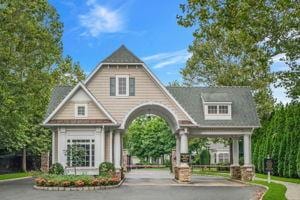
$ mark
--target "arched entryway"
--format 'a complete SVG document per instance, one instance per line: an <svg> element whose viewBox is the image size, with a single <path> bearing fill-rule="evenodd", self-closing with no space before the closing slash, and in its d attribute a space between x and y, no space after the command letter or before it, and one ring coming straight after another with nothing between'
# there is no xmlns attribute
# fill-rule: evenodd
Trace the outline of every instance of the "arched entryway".
<svg viewBox="0 0 300 200"><path fill-rule="evenodd" d="M146 137L149 138L156 138L158 143L156 144L144 144L139 147L153 152L146 152L138 154L140 159L138 159L136 154L130 154L133 152L139 152L139 148L137 149L136 145L131 143L131 152L125 150L123 152L123 167L128 173L126 176L130 179L135 179L138 177L141 179L155 179L159 178L164 179L172 179L173 177L169 163L172 163L171 157L172 149L175 148L175 134L179 129L177 117L171 109L162 104L154 102L147 102L137 106L128 112L121 126L124 131L123 137L127 138L127 140L123 140L123 149L127 149L128 140L135 141L134 137L144 141L142 138ZM132 127L135 127L140 125L144 129L137 128L138 132L132 131ZM149 134L139 134L143 132L138 130L150 130ZM160 124L158 130L154 124ZM160 145L164 147L164 150L160 149ZM139 164L133 163L136 159ZM150 171L144 168L148 168L151 167ZM131 156L136 157L133 160ZM165 169L160 167L165 166ZM154 134L156 131L158 135ZM136 133L133 135L129 133ZM171 143L172 147L170 148Z"/></svg>
<svg viewBox="0 0 300 200"><path fill-rule="evenodd" d="M125 131L133 120L142 115L151 114L156 115L161 117L167 122L171 129L173 133L177 131L179 128L178 119L176 115L171 109L164 105L156 102L146 102L135 107L127 113L121 125L120 129L123 129Z"/></svg>

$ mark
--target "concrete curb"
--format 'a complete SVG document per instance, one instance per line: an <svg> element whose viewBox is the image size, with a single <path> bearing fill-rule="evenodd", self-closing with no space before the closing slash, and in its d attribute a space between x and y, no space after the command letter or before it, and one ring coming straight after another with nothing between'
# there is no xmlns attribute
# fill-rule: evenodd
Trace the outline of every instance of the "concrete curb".
<svg viewBox="0 0 300 200"><path fill-rule="evenodd" d="M5 182L9 182L19 180L28 179L33 177L31 176L26 176L28 177L23 177L10 179L0 180L0 183Z"/></svg>
<svg viewBox="0 0 300 200"><path fill-rule="evenodd" d="M250 185L254 185L265 188L266 190L262 195L259 200L262 200L265 195L269 189L269 187L267 186L255 183L247 183Z"/></svg>
<svg viewBox="0 0 300 200"><path fill-rule="evenodd" d="M112 189L117 188L121 186L125 179L124 177L117 185L103 186L93 186L75 187L50 187L38 186L34 185L33 188L37 190L52 191L92 191L101 190Z"/></svg>

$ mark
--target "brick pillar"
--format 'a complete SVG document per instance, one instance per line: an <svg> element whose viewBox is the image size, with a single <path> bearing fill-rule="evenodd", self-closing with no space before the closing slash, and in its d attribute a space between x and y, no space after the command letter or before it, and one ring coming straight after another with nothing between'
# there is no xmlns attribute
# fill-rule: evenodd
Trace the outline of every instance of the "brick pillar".
<svg viewBox="0 0 300 200"><path fill-rule="evenodd" d="M44 151L41 155L41 170L42 172L46 172L46 174L49 170L49 151L45 152Z"/></svg>

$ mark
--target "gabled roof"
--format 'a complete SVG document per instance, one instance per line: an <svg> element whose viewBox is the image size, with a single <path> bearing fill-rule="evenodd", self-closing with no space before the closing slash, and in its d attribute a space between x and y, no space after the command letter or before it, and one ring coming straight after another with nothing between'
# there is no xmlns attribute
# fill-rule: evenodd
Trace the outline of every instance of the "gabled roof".
<svg viewBox="0 0 300 200"><path fill-rule="evenodd" d="M123 45L113 53L99 64L87 78L84 82L84 84L87 84L92 78L100 69L103 65L115 64L116 65L129 65L136 64L143 67L153 80L154 81L158 84L160 88L178 107L186 116L191 122L193 125L197 125L195 121L184 109L174 98L165 87L161 82L151 71L146 65L146 64L137 57L132 53ZM129 58L125 58L123 59L124 56L129 56Z"/></svg>
<svg viewBox="0 0 300 200"><path fill-rule="evenodd" d="M68 87L59 87L54 90L49 105L47 112L47 114L43 123L44 125L48 123L62 107L78 90L80 88L88 95L100 110L115 124L117 124L116 120L111 116L108 112L96 99L86 87L80 82L77 85L71 89Z"/></svg>
<svg viewBox="0 0 300 200"><path fill-rule="evenodd" d="M49 116L62 101L70 92L73 88L73 86L56 86L52 91L51 97L48 106L45 116L45 119Z"/></svg>
<svg viewBox="0 0 300 200"><path fill-rule="evenodd" d="M120 47L109 56L102 61L102 63L143 63L143 61L142 61L135 55L123 45Z"/></svg>
<svg viewBox="0 0 300 200"><path fill-rule="evenodd" d="M256 111L256 107L252 96L250 88L244 87L166 87L174 97L189 114L197 123L201 127L259 127L260 125L259 119ZM203 96L205 97L205 101L214 102L232 102L232 120L205 120L204 115Z"/></svg>

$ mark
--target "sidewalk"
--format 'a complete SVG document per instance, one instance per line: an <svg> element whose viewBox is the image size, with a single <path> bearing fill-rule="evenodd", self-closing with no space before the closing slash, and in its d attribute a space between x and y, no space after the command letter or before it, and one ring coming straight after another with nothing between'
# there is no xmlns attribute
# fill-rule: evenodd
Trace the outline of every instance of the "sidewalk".
<svg viewBox="0 0 300 200"><path fill-rule="evenodd" d="M287 182L280 181L274 180L270 180L273 182L282 184L286 186L287 188L287 190L286 195L285 195L288 200L300 200L300 184L298 184ZM267 181L267 179L259 178L255 177L257 178L254 179L259 180Z"/></svg>

